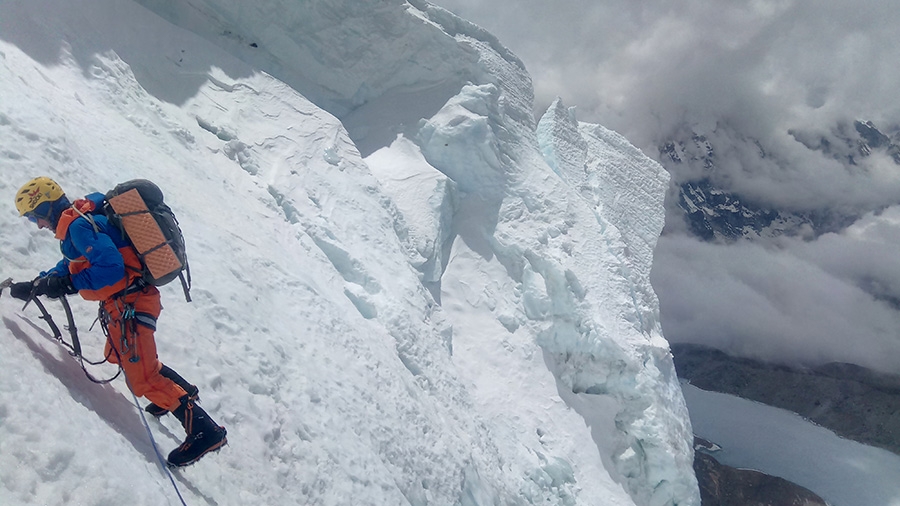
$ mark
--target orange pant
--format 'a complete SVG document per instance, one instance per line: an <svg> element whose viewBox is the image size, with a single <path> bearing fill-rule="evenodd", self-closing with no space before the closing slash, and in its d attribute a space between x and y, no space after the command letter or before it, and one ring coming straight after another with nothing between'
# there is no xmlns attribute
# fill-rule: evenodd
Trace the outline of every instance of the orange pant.
<svg viewBox="0 0 900 506"><path fill-rule="evenodd" d="M117 299L110 299L103 302L101 308L106 313L105 318L108 335L105 353L111 363L120 364L131 389L135 395L144 397L156 404L171 411L180 405L179 399L187 394L185 390L169 379L160 374L161 363L158 359L154 335L157 319L161 311L160 293L155 286L147 286L142 290Z"/></svg>

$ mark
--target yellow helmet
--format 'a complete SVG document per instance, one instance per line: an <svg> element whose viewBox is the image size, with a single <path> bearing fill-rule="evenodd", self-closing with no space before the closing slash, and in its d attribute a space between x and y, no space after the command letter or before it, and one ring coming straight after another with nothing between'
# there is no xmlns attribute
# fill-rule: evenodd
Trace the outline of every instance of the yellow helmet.
<svg viewBox="0 0 900 506"><path fill-rule="evenodd" d="M55 202L65 195L60 186L54 181L47 177L38 177L33 179L21 187L16 196L16 206L21 216L33 211L41 204L45 202Z"/></svg>

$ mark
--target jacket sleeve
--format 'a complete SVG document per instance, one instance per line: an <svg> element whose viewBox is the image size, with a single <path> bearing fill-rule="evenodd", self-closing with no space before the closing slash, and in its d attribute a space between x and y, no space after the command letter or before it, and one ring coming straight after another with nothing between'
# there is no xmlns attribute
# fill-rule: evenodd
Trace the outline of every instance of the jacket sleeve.
<svg viewBox="0 0 900 506"><path fill-rule="evenodd" d="M72 282L74 287L79 290L98 290L115 284L125 277L125 269L123 257L109 236L101 232L96 232L90 222L85 219L76 219L69 228L69 236L75 249L85 257L89 263L89 267L72 275Z"/></svg>
<svg viewBox="0 0 900 506"><path fill-rule="evenodd" d="M64 276L69 274L68 265L66 259L61 259L57 265L50 269L46 271L40 272L40 277L53 276Z"/></svg>

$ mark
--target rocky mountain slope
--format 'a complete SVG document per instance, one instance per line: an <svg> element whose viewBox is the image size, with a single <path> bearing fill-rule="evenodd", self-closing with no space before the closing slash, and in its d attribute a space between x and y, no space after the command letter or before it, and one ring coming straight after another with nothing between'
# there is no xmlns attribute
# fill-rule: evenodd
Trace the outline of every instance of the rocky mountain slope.
<svg viewBox="0 0 900 506"><path fill-rule="evenodd" d="M678 375L700 388L735 395L792 411L851 440L882 448L900 455L900 376L875 373L855 365L834 363L812 369L800 369L766 363L752 359L732 357L718 350L697 345L675 344L673 350Z"/></svg>

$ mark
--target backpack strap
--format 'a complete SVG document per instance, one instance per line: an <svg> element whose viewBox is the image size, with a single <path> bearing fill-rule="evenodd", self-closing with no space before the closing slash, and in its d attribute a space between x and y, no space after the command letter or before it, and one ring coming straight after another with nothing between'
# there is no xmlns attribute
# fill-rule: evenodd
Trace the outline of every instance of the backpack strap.
<svg viewBox="0 0 900 506"><path fill-rule="evenodd" d="M100 231L99 227L96 223L92 215L84 213L77 207L73 205L72 208L78 214L82 217L89 221L93 228L95 233L99 233Z"/></svg>
<svg viewBox="0 0 900 506"><path fill-rule="evenodd" d="M190 270L188 265L186 265L185 270L187 273L187 278L185 280L184 271L179 273L179 278L181 282L185 297L187 303L192 301L189 291L190 291L191 278L190 280Z"/></svg>

